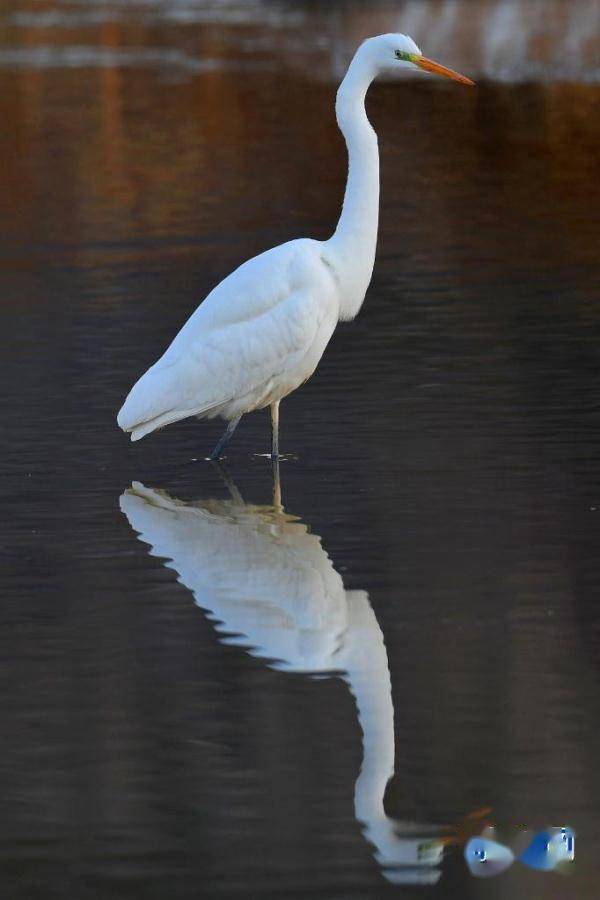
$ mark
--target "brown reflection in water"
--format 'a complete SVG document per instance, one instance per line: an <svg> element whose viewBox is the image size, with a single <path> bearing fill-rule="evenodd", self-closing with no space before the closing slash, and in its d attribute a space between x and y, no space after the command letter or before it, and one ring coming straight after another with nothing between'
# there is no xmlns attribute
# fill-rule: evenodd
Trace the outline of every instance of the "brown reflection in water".
<svg viewBox="0 0 600 900"><path fill-rule="evenodd" d="M209 274L216 280L237 262L271 244L304 234L327 237L339 213L346 168L345 150L334 120L334 87L283 74L210 72L183 83L167 83L154 72L114 68L87 70L20 70L0 73L0 91L3 98L2 190L10 215L4 222L4 239L26 248L29 260L110 263L124 255L147 258L146 241L161 241L160 254L187 253L195 266L206 266L206 251L190 249L190 242L219 243L219 258L211 260ZM498 87L487 85L470 92L413 83L375 85L369 100L370 113L380 136L382 167L382 213L377 274L429 269L452 270L461 285L489 277L490 265L498 271L569 266L575 279L586 279L597 254L593 223L597 185L592 179L599 124L593 113L599 89L581 85ZM118 41L112 25L103 26L104 41Z"/></svg>

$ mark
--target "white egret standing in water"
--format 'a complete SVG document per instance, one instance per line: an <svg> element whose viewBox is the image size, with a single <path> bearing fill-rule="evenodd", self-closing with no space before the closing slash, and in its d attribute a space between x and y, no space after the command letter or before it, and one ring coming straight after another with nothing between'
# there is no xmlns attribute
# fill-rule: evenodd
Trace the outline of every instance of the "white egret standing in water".
<svg viewBox="0 0 600 900"><path fill-rule="evenodd" d="M398 67L425 69L469 85L474 82L424 57L410 37L399 34L386 34L367 39L358 49L337 92L336 117L348 148L349 170L342 212L335 232L329 240L297 239L269 250L247 261L215 287L191 316L161 358L135 383L118 415L118 424L136 440L159 428L188 417L209 418L219 416L229 423L211 456L218 459L244 413L271 406L273 459L278 457L279 402L312 375L339 320L353 320L362 305L374 265L379 209L379 162L377 138L365 112L364 100L368 87L378 74Z"/></svg>

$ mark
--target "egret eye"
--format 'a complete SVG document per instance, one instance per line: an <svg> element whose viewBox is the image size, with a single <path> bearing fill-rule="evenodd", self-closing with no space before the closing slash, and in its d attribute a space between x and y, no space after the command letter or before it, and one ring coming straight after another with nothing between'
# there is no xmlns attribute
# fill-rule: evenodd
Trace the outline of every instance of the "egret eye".
<svg viewBox="0 0 600 900"><path fill-rule="evenodd" d="M402 61L411 62L413 54L405 51L395 50L395 55L397 59Z"/></svg>

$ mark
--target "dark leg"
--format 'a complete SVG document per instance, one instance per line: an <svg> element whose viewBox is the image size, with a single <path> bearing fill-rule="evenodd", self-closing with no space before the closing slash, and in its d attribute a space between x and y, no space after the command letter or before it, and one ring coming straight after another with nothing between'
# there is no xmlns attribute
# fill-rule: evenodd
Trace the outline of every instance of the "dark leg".
<svg viewBox="0 0 600 900"><path fill-rule="evenodd" d="M271 457L273 461L277 460L279 456L279 400L271 404L272 435L272 448Z"/></svg>
<svg viewBox="0 0 600 900"><path fill-rule="evenodd" d="M215 447L210 456L210 460L216 460L220 458L223 450L231 438L241 418L241 414L228 423L227 427L223 435Z"/></svg>
<svg viewBox="0 0 600 900"><path fill-rule="evenodd" d="M241 506L245 505L243 498L227 469L222 461L217 459L212 461L213 466L215 467L227 488L232 500Z"/></svg>

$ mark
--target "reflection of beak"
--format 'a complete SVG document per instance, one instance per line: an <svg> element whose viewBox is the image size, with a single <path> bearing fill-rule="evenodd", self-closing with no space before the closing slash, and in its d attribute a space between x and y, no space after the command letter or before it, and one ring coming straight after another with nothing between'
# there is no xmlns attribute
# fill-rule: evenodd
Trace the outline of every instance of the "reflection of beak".
<svg viewBox="0 0 600 900"><path fill-rule="evenodd" d="M425 57L415 55L412 60L415 65L424 70L450 78L464 84L473 86L474 82L470 79L444 66Z"/></svg>
<svg viewBox="0 0 600 900"><path fill-rule="evenodd" d="M461 820L455 827L452 834L444 836L439 839L441 843L447 846L455 844L461 844L465 843L472 837L482 835L486 828L493 827L493 823L487 818L492 812L492 807L483 807L470 813Z"/></svg>

